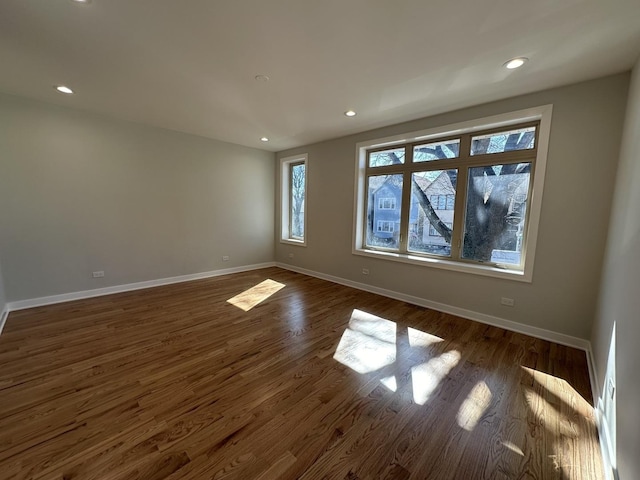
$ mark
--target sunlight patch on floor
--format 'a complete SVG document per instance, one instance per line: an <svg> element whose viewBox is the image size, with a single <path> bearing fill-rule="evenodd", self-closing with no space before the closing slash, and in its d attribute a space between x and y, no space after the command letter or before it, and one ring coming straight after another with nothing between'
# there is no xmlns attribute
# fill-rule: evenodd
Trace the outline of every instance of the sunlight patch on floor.
<svg viewBox="0 0 640 480"><path fill-rule="evenodd" d="M411 368L411 374L413 386L413 392L414 402L419 405L424 405L429 399L435 391L441 382L458 363L461 357L460 353L454 350L451 350L426 362Z"/></svg>
<svg viewBox="0 0 640 480"><path fill-rule="evenodd" d="M509 441L501 441L502 445L513 452L519 455L524 457L524 453L520 447Z"/></svg>
<svg viewBox="0 0 640 480"><path fill-rule="evenodd" d="M564 379L544 372L527 367L521 365L521 368L531 376L535 383L543 387L550 396L558 399L551 403L556 404L560 401L570 406L572 410L586 417L591 417L593 410L591 404ZM548 402L542 398L546 405ZM536 390L540 390L538 387Z"/></svg>
<svg viewBox="0 0 640 480"><path fill-rule="evenodd" d="M280 290L285 287L285 285L270 279L264 281L237 295L226 301L229 303L241 309L246 312L250 310Z"/></svg>
<svg viewBox="0 0 640 480"><path fill-rule="evenodd" d="M442 342L443 339L434 335L409 327L408 328L408 335L409 343L411 347L428 347L436 343Z"/></svg>
<svg viewBox="0 0 640 480"><path fill-rule="evenodd" d="M571 454L575 446L584 441L589 441L590 432L595 431L595 418L593 408L587 400L578 393L565 379L529 367L521 366L522 369L530 378L523 378L523 383L526 387L524 394L525 401L534 419L534 424L539 428L544 428L555 437L555 441L549 444L548 449L551 453L547 457L555 470L562 473L567 480L582 480L576 476L576 459Z"/></svg>
<svg viewBox="0 0 640 480"><path fill-rule="evenodd" d="M379 371L397 362L398 339L397 323L354 308L348 325L341 338L333 358L337 361L357 372L363 374ZM419 405L424 405L434 393L442 381L458 363L461 357L459 351L451 350L420 364L411 367L412 386L414 402ZM443 340L439 337L408 327L405 340L399 342L405 345L408 338L409 348L427 348ZM399 387L397 377L392 374L381 378L379 382L392 392L397 392ZM479 388L474 394L475 408L481 408L485 392Z"/></svg>
<svg viewBox="0 0 640 480"><path fill-rule="evenodd" d="M333 358L339 362L359 373L369 373L380 369L395 362L396 358L396 323L354 308L348 327L343 334Z"/></svg>
<svg viewBox="0 0 640 480"><path fill-rule="evenodd" d="M479 381L474 387L463 402L460 407L456 417L457 422L460 427L468 431L473 431L477 425L480 419L490 405L492 397L492 393L484 381Z"/></svg>
<svg viewBox="0 0 640 480"><path fill-rule="evenodd" d="M389 376L391 377L386 377L380 380L381 383L392 392L396 392L397 390L397 384L396 377L394 376Z"/></svg>

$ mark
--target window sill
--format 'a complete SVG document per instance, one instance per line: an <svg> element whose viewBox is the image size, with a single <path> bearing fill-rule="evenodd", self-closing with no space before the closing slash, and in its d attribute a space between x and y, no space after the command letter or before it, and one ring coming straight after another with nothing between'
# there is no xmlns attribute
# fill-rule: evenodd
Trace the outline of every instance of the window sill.
<svg viewBox="0 0 640 480"><path fill-rule="evenodd" d="M357 255L410 264L472 274L523 282L531 283L531 272L515 270L509 270L494 266L489 266L470 264L443 259L429 257L425 257L382 251L359 249L355 248L352 253Z"/></svg>
<svg viewBox="0 0 640 480"><path fill-rule="evenodd" d="M280 243L291 245L302 246L306 248L307 244L305 240L298 240L292 239L280 238Z"/></svg>

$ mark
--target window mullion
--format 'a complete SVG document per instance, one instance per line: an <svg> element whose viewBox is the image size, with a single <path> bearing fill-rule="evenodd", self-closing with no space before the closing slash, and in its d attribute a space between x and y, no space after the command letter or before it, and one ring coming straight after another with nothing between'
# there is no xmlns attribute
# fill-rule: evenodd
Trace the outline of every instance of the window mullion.
<svg viewBox="0 0 640 480"><path fill-rule="evenodd" d="M454 208L454 215L453 232L451 244L451 258L454 260L460 260L462 256L464 220L468 181L468 163L470 159L471 134L461 136L460 145L460 166L458 167L456 185L456 194Z"/></svg>
<svg viewBox="0 0 640 480"><path fill-rule="evenodd" d="M481 166L487 164L497 164L520 163L531 161L531 159L535 159L537 153L537 149L530 149L528 150L524 150L508 152L476 155L470 157L466 159L465 164L472 166Z"/></svg>
<svg viewBox="0 0 640 480"><path fill-rule="evenodd" d="M448 258L455 263L478 264L518 269L518 254L520 259L519 269L524 270L524 258L529 227L529 215L540 136L540 121L529 121L522 124L509 123L481 130L475 126L457 135L423 137L416 134L407 144L397 139L392 143L379 143L369 150L361 148L358 160L359 175L364 179L366 195L361 197L362 207L358 203L358 217L361 227L355 231L362 234L361 244L367 249L401 253L399 257L409 262L409 245L417 256ZM438 237L448 237L440 222L452 229L450 242ZM414 177L420 196L413 197ZM530 164L530 168L516 169L515 164ZM424 196L428 197L431 207L425 206ZM471 155L472 144L477 155ZM465 229L468 248L465 250ZM472 212L467 219L467 209ZM409 236L414 234L415 242ZM529 182L528 192L525 186Z"/></svg>
<svg viewBox="0 0 640 480"><path fill-rule="evenodd" d="M364 214L365 221L365 225L362 231L362 245L367 245L367 225L369 222L373 222L373 218L370 219L368 215L368 206L370 201L372 197L370 190L370 181L369 179L371 175L367 173L365 176L365 185L364 189L365 193L364 203L365 207L365 216ZM375 225L372 224L372 228L375 228Z"/></svg>
<svg viewBox="0 0 640 480"><path fill-rule="evenodd" d="M454 214L453 233L451 243L451 258L454 260L460 260L462 248L465 211L466 199L466 191L468 183L468 167L460 167L457 172L456 193L454 208Z"/></svg>
<svg viewBox="0 0 640 480"><path fill-rule="evenodd" d="M412 174L411 169L407 167L404 172L403 177L403 184L401 208L401 215L400 234L401 232L399 247L399 251L406 254L408 250L409 230L409 226L412 180ZM412 158L409 158L408 166L411 165ZM412 155L412 150L409 148L409 155Z"/></svg>

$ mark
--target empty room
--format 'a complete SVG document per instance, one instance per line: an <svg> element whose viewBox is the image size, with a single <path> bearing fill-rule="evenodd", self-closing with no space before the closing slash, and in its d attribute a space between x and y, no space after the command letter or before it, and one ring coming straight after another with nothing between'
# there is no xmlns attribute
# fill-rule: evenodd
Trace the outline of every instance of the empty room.
<svg viewBox="0 0 640 480"><path fill-rule="evenodd" d="M561 0L552 2L367 0L337 1L2 0L0 12L0 478L10 480L238 479L425 480L634 480L640 478L640 289L640 5L637 0Z"/></svg>

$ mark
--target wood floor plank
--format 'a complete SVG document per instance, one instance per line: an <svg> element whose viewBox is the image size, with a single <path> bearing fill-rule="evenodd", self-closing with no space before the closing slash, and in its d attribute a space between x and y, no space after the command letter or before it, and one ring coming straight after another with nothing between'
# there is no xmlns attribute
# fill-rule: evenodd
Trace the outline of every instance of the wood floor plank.
<svg viewBox="0 0 640 480"><path fill-rule="evenodd" d="M209 479L339 479L356 480L405 479L532 479L597 480L604 478L597 436L585 352L277 268L266 269L12 312L0 337L0 477L10 479L192 480Z"/></svg>

